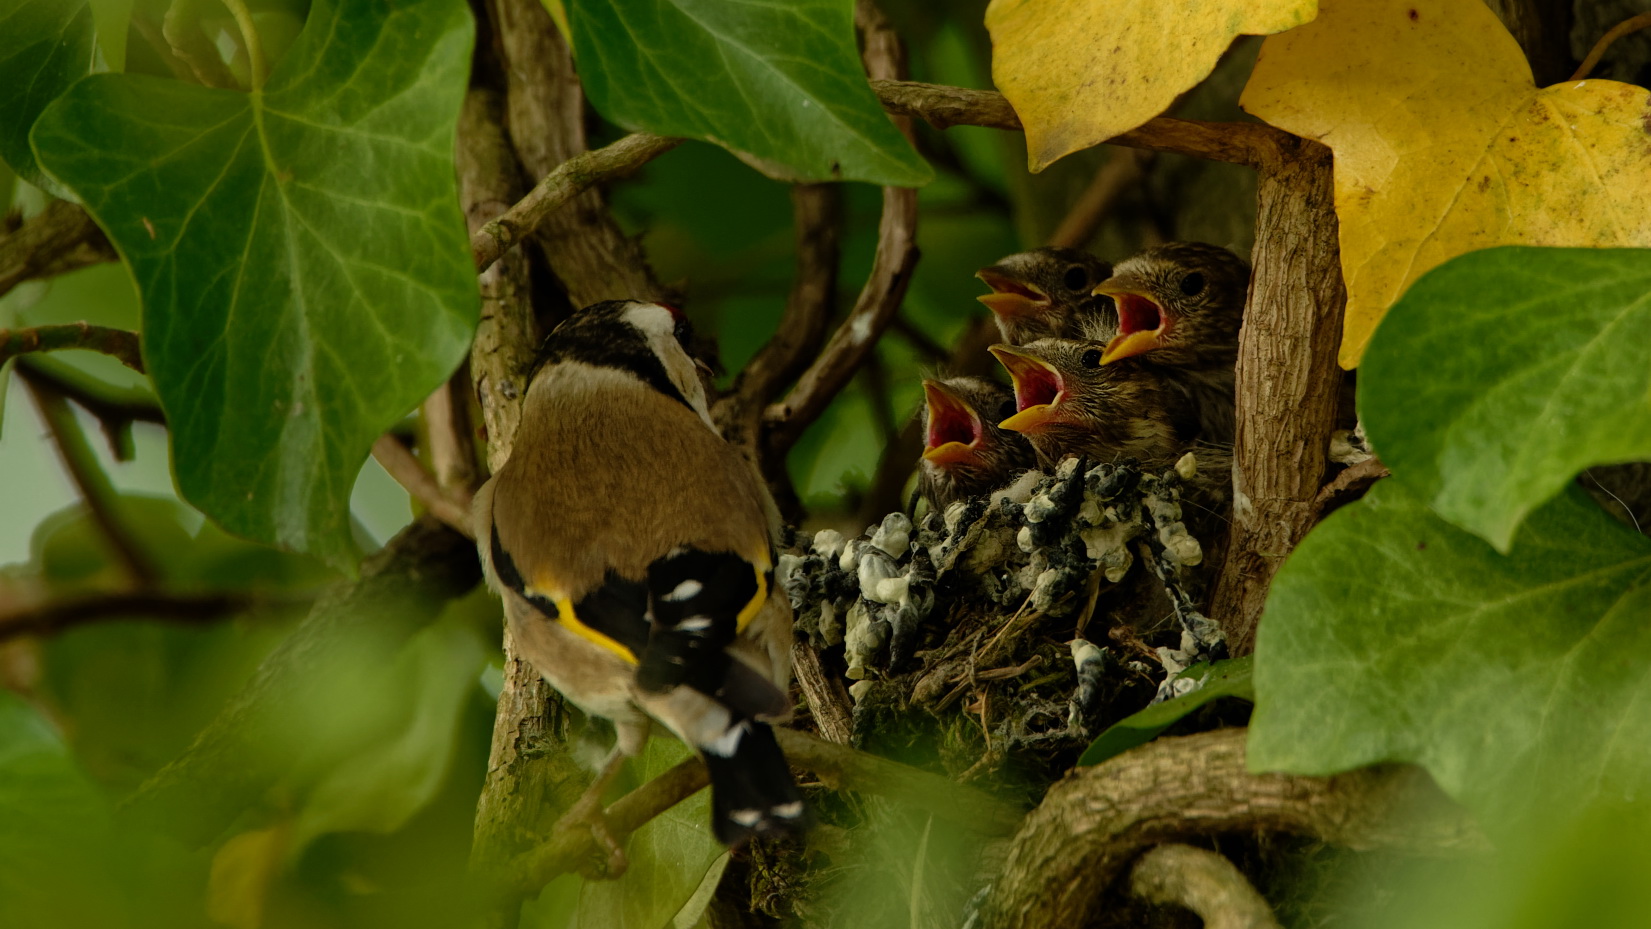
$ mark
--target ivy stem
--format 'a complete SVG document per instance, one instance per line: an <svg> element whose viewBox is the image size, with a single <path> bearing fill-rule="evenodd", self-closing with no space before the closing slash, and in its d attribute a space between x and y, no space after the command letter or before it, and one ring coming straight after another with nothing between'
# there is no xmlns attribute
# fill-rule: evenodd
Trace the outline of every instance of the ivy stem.
<svg viewBox="0 0 1651 929"><path fill-rule="evenodd" d="M1571 77L1569 81L1580 81L1587 77L1603 56L1605 52L1615 41L1628 34L1651 26L1651 12L1636 15L1620 23L1605 33L1595 44L1577 70Z"/></svg>
<svg viewBox="0 0 1651 929"><path fill-rule="evenodd" d="M251 13L243 0L221 0L234 18L242 34L248 56L251 87L254 92L260 92L267 76L266 64Z"/></svg>
<svg viewBox="0 0 1651 929"><path fill-rule="evenodd" d="M118 510L118 493L100 464L67 400L48 386L35 380L24 370L24 380L41 418L47 426L65 468L128 581L128 590L142 590L152 587L159 573Z"/></svg>

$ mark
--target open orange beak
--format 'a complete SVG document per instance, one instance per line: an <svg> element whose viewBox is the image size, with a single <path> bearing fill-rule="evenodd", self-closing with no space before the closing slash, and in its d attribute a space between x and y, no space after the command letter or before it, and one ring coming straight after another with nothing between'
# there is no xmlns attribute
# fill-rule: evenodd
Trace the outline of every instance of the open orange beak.
<svg viewBox="0 0 1651 929"><path fill-rule="evenodd" d="M988 348L1011 375L1014 385L1017 413L999 423L1000 428L1023 433L1037 432L1049 423L1061 421L1065 418L1059 407L1065 396L1065 384L1060 372L1046 361L1021 348L999 343Z"/></svg>
<svg viewBox="0 0 1651 929"><path fill-rule="evenodd" d="M996 315L1007 318L1040 314L1048 309L1050 302L1049 296L1035 286L1015 279L998 270L995 266L982 269L975 276L992 288L993 293L979 296L978 300L989 308Z"/></svg>
<svg viewBox="0 0 1651 929"><path fill-rule="evenodd" d="M1129 282L1115 278L1101 283L1093 290L1093 294L1110 296L1116 304L1120 321L1119 334L1105 347L1101 361L1103 365L1120 359L1142 354L1161 346L1163 337L1174 321L1158 301L1131 286Z"/></svg>
<svg viewBox="0 0 1651 929"><path fill-rule="evenodd" d="M923 383L927 408L927 430L924 460L943 466L971 460L975 458L985 430L978 412L966 401L939 382L926 379Z"/></svg>

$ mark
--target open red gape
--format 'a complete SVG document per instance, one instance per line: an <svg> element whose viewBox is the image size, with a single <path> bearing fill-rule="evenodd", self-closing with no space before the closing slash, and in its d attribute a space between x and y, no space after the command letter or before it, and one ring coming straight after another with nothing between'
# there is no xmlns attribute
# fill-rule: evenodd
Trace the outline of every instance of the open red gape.
<svg viewBox="0 0 1651 929"><path fill-rule="evenodd" d="M1113 295L1119 314L1119 335L1126 335L1136 332L1158 330L1165 322L1160 306L1149 298L1136 294L1120 293Z"/></svg>
<svg viewBox="0 0 1651 929"><path fill-rule="evenodd" d="M1063 385L1057 372L1036 362L1029 361L1013 370L1013 374L1017 411L1023 411L1033 406L1054 404L1062 391Z"/></svg>
<svg viewBox="0 0 1651 929"><path fill-rule="evenodd" d="M981 424L970 410L947 397L945 402L937 403L931 392L926 448L937 448L950 442L972 445L981 437Z"/></svg>

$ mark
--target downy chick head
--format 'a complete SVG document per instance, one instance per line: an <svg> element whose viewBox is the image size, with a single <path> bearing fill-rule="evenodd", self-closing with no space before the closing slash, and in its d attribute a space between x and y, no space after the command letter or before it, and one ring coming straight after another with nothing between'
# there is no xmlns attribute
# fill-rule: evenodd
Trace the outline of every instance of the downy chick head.
<svg viewBox="0 0 1651 929"><path fill-rule="evenodd" d="M1247 295L1250 267L1229 249L1198 242L1170 242L1149 249L1118 264L1111 277L1094 288L1094 293L1114 299L1119 321L1118 333L1105 348L1103 364L1140 355L1159 365L1195 369L1231 368L1236 358L1239 328Z"/></svg>
<svg viewBox="0 0 1651 929"><path fill-rule="evenodd" d="M1104 346L1098 341L1043 339L1025 346L994 345L990 349L1013 377L1016 413L1002 421L999 427L1027 435L1043 464L1051 464L1069 456L1082 455L1100 462L1133 459L1150 467L1174 462L1197 431L1196 415L1189 399L1146 365L1131 361L1103 365Z"/></svg>
<svg viewBox="0 0 1651 929"><path fill-rule="evenodd" d="M1049 337L1097 339L1104 341L1116 335L1118 318L1110 297L1092 294L1093 288L1112 274L1111 265L1092 255L1075 249L1048 246L1008 256L992 266L982 269L975 275L994 291L977 299L991 309L1005 342L1018 345Z"/></svg>
<svg viewBox="0 0 1651 929"><path fill-rule="evenodd" d="M924 379L925 405L921 413L926 446L919 464L919 489L932 508L940 512L957 499L989 492L1008 483L1014 476L1035 466L1035 454L1024 435L1001 429L996 423L1016 413L1014 397L1011 389L979 377L956 377L943 380Z"/></svg>

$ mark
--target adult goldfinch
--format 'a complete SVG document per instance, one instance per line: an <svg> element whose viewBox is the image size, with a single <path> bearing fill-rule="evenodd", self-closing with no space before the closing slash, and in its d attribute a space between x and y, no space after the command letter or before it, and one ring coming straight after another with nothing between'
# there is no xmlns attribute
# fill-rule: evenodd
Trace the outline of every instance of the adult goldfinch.
<svg viewBox="0 0 1651 929"><path fill-rule="evenodd" d="M614 721L618 735L615 750L575 811L618 854L600 819L600 794L626 757L640 751L655 720L698 751L710 771L714 835L728 845L805 827L808 813L768 723L788 718L792 618L787 598L774 590L770 503L752 468L714 431L696 362L687 349L693 336L687 320L672 307L637 301L609 301L586 307L561 324L544 340L510 459L477 494L474 515L481 558L520 651L548 682L583 710Z"/></svg>

